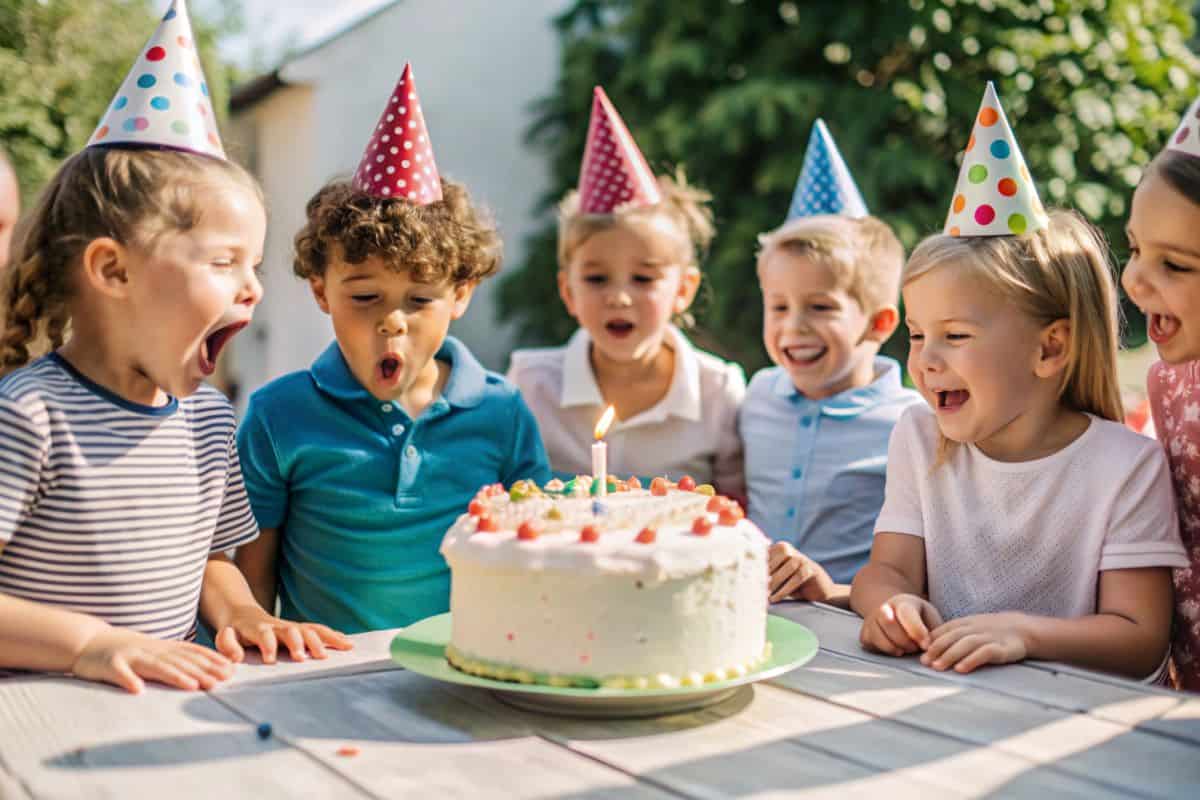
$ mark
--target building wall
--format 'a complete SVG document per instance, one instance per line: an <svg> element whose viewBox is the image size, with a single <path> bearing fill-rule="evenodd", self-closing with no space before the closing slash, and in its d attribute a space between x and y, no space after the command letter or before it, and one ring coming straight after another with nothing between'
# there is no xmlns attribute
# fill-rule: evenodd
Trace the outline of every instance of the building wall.
<svg viewBox="0 0 1200 800"><path fill-rule="evenodd" d="M550 20L566 5L565 0L523 0L519 3L497 3L486 0L402 0L359 25L282 66L280 76L287 85L236 116L229 127L230 150L245 153L267 192L270 217L264 268L266 295L253 325L233 342L230 369L239 388L239 407L251 391L276 376L307 367L333 336L328 320L315 306L305 285L291 275L291 239L303 222L304 203L324 181L350 176L406 60L410 61L441 174L466 183L475 199L493 212L505 241L505 262L514 265L525 256L524 238L541 224L531 211L549 183L548 161L523 143L534 101L551 93L558 70L558 45ZM497 320L495 280L481 285L466 316L451 328L489 368L505 369L514 331Z"/></svg>

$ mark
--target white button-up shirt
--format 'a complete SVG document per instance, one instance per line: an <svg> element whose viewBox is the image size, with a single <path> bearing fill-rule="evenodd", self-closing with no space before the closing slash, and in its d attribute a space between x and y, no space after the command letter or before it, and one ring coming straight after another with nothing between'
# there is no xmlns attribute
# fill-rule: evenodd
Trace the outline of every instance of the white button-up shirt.
<svg viewBox="0 0 1200 800"><path fill-rule="evenodd" d="M745 379L741 367L694 348L681 332L671 326L664 343L675 352L675 365L670 387L661 402L627 420L616 421L606 434L608 472L619 476L636 475L644 481L659 474L677 480L687 473L699 483L713 483L721 493L744 497L743 454L737 427L737 413L745 392ZM563 347L514 351L508 379L518 386L538 422L552 469L561 477L591 473L591 449L595 424L606 406L590 362L590 335L580 328Z"/></svg>

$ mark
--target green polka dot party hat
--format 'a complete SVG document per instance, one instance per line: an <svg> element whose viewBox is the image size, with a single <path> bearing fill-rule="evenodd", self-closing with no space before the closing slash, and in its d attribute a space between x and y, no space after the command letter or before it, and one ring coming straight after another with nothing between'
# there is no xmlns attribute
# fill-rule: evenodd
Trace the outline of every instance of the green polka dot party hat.
<svg viewBox="0 0 1200 800"><path fill-rule="evenodd" d="M943 233L954 236L988 236L1019 235L1039 230L1048 226L1048 218L992 83L988 82L972 133L966 147L954 195Z"/></svg>
<svg viewBox="0 0 1200 800"><path fill-rule="evenodd" d="M157 29L143 48L89 141L88 146L130 145L184 150L223 159L225 154L217 129L208 88L197 52L185 0L172 0Z"/></svg>

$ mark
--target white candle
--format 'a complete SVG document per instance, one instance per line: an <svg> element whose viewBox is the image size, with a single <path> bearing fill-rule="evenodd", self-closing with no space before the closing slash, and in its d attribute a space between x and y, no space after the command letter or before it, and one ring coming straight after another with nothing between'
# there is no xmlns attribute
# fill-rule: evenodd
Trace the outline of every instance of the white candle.
<svg viewBox="0 0 1200 800"><path fill-rule="evenodd" d="M605 441L595 441L591 448L592 464L592 473L594 481L599 481L595 494L598 496L606 496L607 488L607 447Z"/></svg>

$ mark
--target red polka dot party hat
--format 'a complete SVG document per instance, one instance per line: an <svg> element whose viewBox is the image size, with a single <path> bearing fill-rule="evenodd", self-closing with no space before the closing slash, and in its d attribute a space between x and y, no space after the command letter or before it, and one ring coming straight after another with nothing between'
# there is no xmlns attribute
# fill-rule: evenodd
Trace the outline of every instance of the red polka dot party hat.
<svg viewBox="0 0 1200 800"><path fill-rule="evenodd" d="M657 182L645 159L612 103L598 85L594 90L594 99L579 181L580 211L586 214L608 214L622 206L642 207L655 205L662 199Z"/></svg>
<svg viewBox="0 0 1200 800"><path fill-rule="evenodd" d="M1048 226L1048 218L992 83L988 82L970 139L967 144L951 207L945 224L944 233L955 236L984 236L1017 235L1036 231Z"/></svg>
<svg viewBox="0 0 1200 800"><path fill-rule="evenodd" d="M1200 156L1200 99L1197 99L1189 106L1167 146L1167 150L1175 150L1193 156Z"/></svg>
<svg viewBox="0 0 1200 800"><path fill-rule="evenodd" d="M173 0L154 34L150 37L89 141L87 146L135 145L186 150L223 159L225 154L217 129L208 88L197 52L185 0Z"/></svg>
<svg viewBox="0 0 1200 800"><path fill-rule="evenodd" d="M442 200L441 181L412 74L411 65L406 63L402 74L379 120L353 178L353 188L376 197L405 199L417 205L425 205Z"/></svg>

